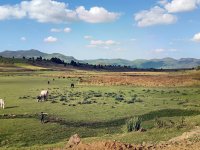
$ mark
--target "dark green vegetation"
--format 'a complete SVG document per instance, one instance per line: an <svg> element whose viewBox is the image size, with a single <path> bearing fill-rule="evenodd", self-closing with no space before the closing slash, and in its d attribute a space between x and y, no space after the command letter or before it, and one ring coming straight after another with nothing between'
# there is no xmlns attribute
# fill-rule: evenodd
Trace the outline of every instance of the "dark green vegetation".
<svg viewBox="0 0 200 150"><path fill-rule="evenodd" d="M168 69L187 68L191 68L196 67L200 65L200 61L199 59L189 58L184 58L177 60L172 58L156 59L147 60L143 59L140 59L132 61L123 59L106 59L86 60L78 60L71 56L67 56L57 53L49 54L41 52L37 50L21 50L19 51L8 51L0 52L0 56L11 58L13 57L18 58L27 57L25 58L39 57L41 56L42 58L47 59L51 59L52 57L56 57L62 60L66 63L70 63L72 60L76 62L87 63L94 65L106 65L119 66L117 65L124 66L130 66L133 68L144 68L142 69L149 68L161 69L159 68Z"/></svg>
<svg viewBox="0 0 200 150"><path fill-rule="evenodd" d="M63 146L63 142L73 134L78 133L84 140L89 141L93 140L114 139L130 143L135 142L168 140L168 139L192 128L196 125L200 125L200 94L199 85L188 87L159 87L161 88L124 85L115 86L113 85L104 86L83 84L77 75L88 77L88 72L83 72L75 71L71 72L45 71L39 71L35 72L8 72L0 73L0 98L5 99L6 105L6 109L0 109L0 146L7 148L35 147L39 146L43 147L47 146L54 147L59 143ZM127 133L127 120L135 117L141 118L141 127L148 131L143 133L137 132L133 132ZM36 102L36 97L42 89L48 89L50 93L48 101L40 103ZM40 123L40 112L48 113L46 119L47 123L43 124ZM75 88L70 88L71 83L75 83ZM69 73L73 75L70 77L64 77ZM99 72L89 72L94 75Z"/></svg>
<svg viewBox="0 0 200 150"><path fill-rule="evenodd" d="M139 131L141 129L141 125L142 119L138 117L134 117L134 118L129 119L126 124L127 124L127 130L128 132Z"/></svg>

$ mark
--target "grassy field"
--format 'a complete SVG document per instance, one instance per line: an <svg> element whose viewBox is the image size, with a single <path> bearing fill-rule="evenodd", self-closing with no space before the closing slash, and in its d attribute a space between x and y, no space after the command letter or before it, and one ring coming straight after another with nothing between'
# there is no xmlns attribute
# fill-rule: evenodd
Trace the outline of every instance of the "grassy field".
<svg viewBox="0 0 200 150"><path fill-rule="evenodd" d="M5 99L6 105L6 109L0 109L0 148L11 148L27 149L32 148L34 149L63 146L67 139L72 135L77 133L87 142L97 140L115 139L123 142L138 143L145 141L149 141L156 142L169 139L200 124L200 83L198 71L167 73L141 72L139 73L119 73L97 72L75 71L40 71L30 72L0 72L0 98ZM142 119L142 127L148 130L144 133L136 132L127 133L126 128L126 120L139 115ZM36 97L42 89L48 89L50 93L48 101L39 103L36 101ZM39 118L40 111L48 113L48 119L53 121L41 125ZM163 126L157 126L158 119L163 122ZM75 88L70 88L71 83L75 83ZM46 83L50 80L50 84Z"/></svg>

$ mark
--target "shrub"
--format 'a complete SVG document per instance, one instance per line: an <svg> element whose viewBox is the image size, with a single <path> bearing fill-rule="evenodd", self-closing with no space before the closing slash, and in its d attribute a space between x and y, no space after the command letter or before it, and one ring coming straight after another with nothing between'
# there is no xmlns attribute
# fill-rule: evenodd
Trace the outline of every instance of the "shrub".
<svg viewBox="0 0 200 150"><path fill-rule="evenodd" d="M139 98L134 101L136 102L145 102L141 99Z"/></svg>
<svg viewBox="0 0 200 150"><path fill-rule="evenodd" d="M158 128L162 128L167 126L166 122L163 121L158 118L155 118L155 126Z"/></svg>
<svg viewBox="0 0 200 150"><path fill-rule="evenodd" d="M135 102L131 100L126 102L128 103L126 104L133 104Z"/></svg>
<svg viewBox="0 0 200 150"><path fill-rule="evenodd" d="M135 103L136 99L136 97L133 97L131 100L127 101L127 104L130 104Z"/></svg>
<svg viewBox="0 0 200 150"><path fill-rule="evenodd" d="M152 90L149 89L145 92L148 93Z"/></svg>
<svg viewBox="0 0 200 150"><path fill-rule="evenodd" d="M182 95L189 95L186 93L182 93Z"/></svg>
<svg viewBox="0 0 200 150"><path fill-rule="evenodd" d="M64 97L63 95L60 99L60 101L65 101L66 99L65 95Z"/></svg>
<svg viewBox="0 0 200 150"><path fill-rule="evenodd" d="M177 126L176 124L177 129L183 128L186 124L185 123L185 117L183 115L180 120L177 124Z"/></svg>
<svg viewBox="0 0 200 150"><path fill-rule="evenodd" d="M80 103L83 104L92 104L92 101L88 100L85 100L85 99Z"/></svg>
<svg viewBox="0 0 200 150"><path fill-rule="evenodd" d="M94 94L94 97L102 97L102 94L98 93Z"/></svg>
<svg viewBox="0 0 200 150"><path fill-rule="evenodd" d="M137 131L141 128L141 125L142 119L138 117L133 117L135 118L131 118L131 119L127 121L126 126L127 126L127 130L128 132Z"/></svg>
<svg viewBox="0 0 200 150"><path fill-rule="evenodd" d="M135 98L139 96L136 94L134 94L133 97L135 97Z"/></svg>
<svg viewBox="0 0 200 150"><path fill-rule="evenodd" d="M124 99L122 95L118 96L114 99L118 101L123 101Z"/></svg>

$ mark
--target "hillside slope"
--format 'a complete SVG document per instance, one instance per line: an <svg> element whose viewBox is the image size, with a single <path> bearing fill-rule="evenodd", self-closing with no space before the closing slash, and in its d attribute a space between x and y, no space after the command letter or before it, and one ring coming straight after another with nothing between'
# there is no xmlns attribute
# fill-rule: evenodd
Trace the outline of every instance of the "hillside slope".
<svg viewBox="0 0 200 150"><path fill-rule="evenodd" d="M131 61L132 60L120 59L104 59L84 60L78 60L71 56L66 56L62 54L58 53L55 53L49 54L36 50L33 49L29 50L9 51L0 52L0 56L11 58L13 57L18 58L27 57L25 58L40 57L40 56L46 59L52 59L50 58L55 57L59 58L67 63L70 63L72 60L77 62L86 63L94 65L110 65L119 66L117 65L124 66L130 66L133 68L142 68L146 69L149 68L162 69L160 68L167 69L187 68L191 68L195 67L200 66L200 59L190 58L173 59L173 58L153 59L148 60L144 59L139 59Z"/></svg>
<svg viewBox="0 0 200 150"><path fill-rule="evenodd" d="M67 63L71 62L71 60L77 61L76 60L74 57L70 56L66 56L59 53L55 53L49 54L36 50L32 49L31 50L27 50L11 51L7 51L9 50L1 52L0 51L0 56L6 57L9 58L15 57L16 58L24 58L22 57L30 58L34 57L34 58L42 56L40 57L42 57L46 59L51 59L52 57L56 57L62 59L60 60L64 60Z"/></svg>

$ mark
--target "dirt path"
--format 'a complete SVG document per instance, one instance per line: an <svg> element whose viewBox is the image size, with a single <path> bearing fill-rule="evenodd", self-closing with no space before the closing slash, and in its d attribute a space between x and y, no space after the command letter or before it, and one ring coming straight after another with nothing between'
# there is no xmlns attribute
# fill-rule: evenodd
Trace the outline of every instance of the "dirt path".
<svg viewBox="0 0 200 150"><path fill-rule="evenodd" d="M166 142L161 142L158 144L147 144L145 143L136 145L130 144L126 144L115 141L97 142L87 144L83 143L82 142L77 145L72 146L71 148L68 146L67 145L65 149L74 150L200 150L200 127L194 127L196 128L192 130L184 133L180 136L173 138L170 140Z"/></svg>

